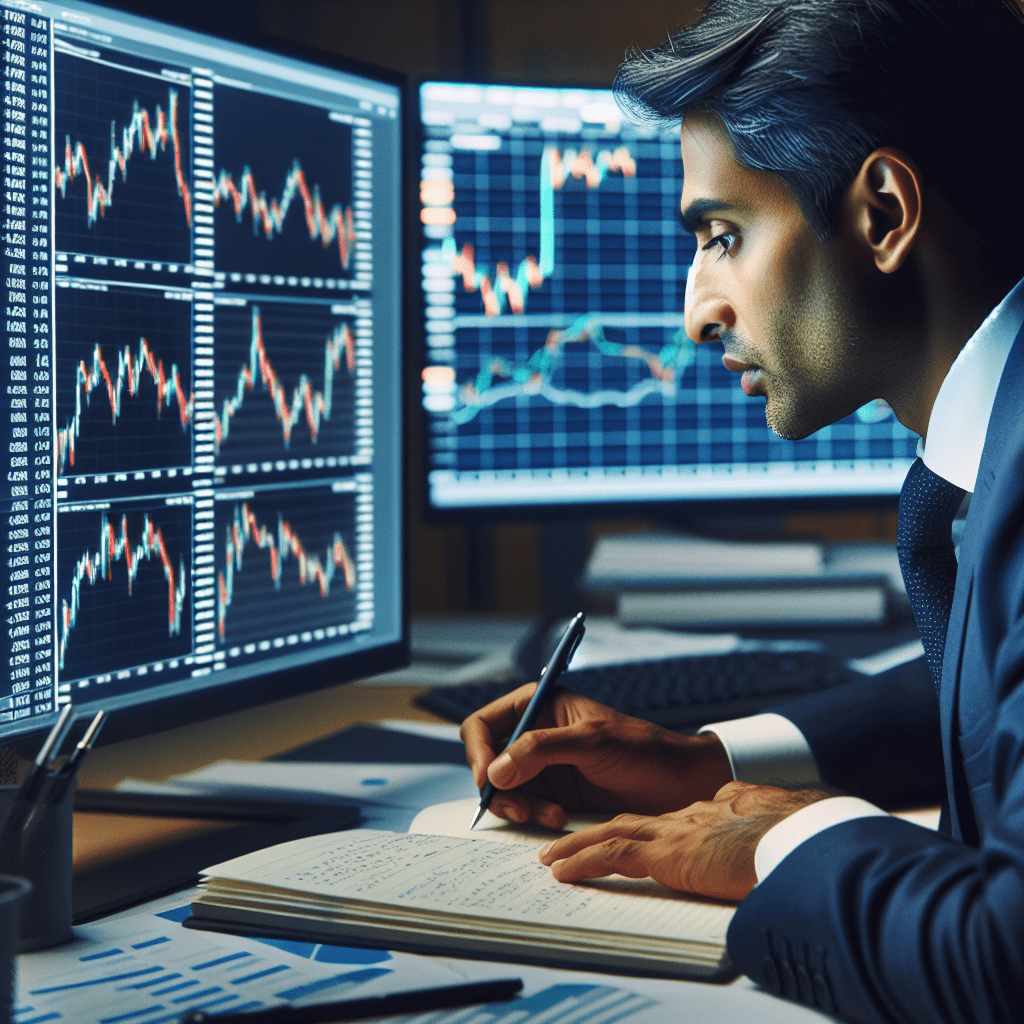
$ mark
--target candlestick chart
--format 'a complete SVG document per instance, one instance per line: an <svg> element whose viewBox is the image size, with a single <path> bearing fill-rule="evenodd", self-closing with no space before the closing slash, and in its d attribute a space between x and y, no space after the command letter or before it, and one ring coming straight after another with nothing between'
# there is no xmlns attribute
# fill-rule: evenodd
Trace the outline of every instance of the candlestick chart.
<svg viewBox="0 0 1024 1024"><path fill-rule="evenodd" d="M225 270L297 276L350 277L357 238L353 212L352 181L353 142L351 125L330 121L324 109L222 86L215 89L215 145L217 172L214 191L217 261Z"/></svg>
<svg viewBox="0 0 1024 1024"><path fill-rule="evenodd" d="M216 513L217 625L219 642L229 644L346 624L355 618L357 577L354 538L354 495L334 494L324 488L259 495L240 502L219 502Z"/></svg>
<svg viewBox="0 0 1024 1024"><path fill-rule="evenodd" d="M57 353L57 474L83 476L106 473L121 473L187 466L191 459L191 431L194 414L190 357L191 303L167 299L153 290L114 288L103 291L68 289L62 289L57 309L57 328L62 340Z"/></svg>
<svg viewBox="0 0 1024 1024"><path fill-rule="evenodd" d="M262 303L243 306L218 306L215 317L217 344L215 450L221 462L257 461L276 456L351 455L355 448L356 337L351 319L336 316L323 306Z"/></svg>
<svg viewBox="0 0 1024 1024"><path fill-rule="evenodd" d="M65 680L115 672L124 667L181 656L192 649L188 615L190 540L190 508L155 505L117 512L113 510L62 512L59 519L58 655L61 677ZM130 629L116 629L114 623L130 624Z"/></svg>
<svg viewBox="0 0 1024 1024"><path fill-rule="evenodd" d="M635 178L637 170L636 162L627 146L598 149L595 158L589 149L561 148L547 144L542 151L538 176L539 236L537 248L538 256L528 255L521 260L513 276L508 260L498 260L494 270L477 268L475 244L466 241L459 250L454 236L446 238L441 245L442 260L449 261L453 275L460 276L465 293L479 293L484 312L489 316L498 316L507 310L516 315L525 311L530 290L539 288L555 273L558 247L555 196L570 181L582 182L588 190L597 189L609 174L615 173L625 178Z"/></svg>
<svg viewBox="0 0 1024 1024"><path fill-rule="evenodd" d="M153 75L82 56L59 53L55 60L54 116L55 162L51 173L55 190L55 237L58 250L106 257L187 263L191 260L192 188L190 178L191 154L189 125L191 90L185 83L169 84Z"/></svg>

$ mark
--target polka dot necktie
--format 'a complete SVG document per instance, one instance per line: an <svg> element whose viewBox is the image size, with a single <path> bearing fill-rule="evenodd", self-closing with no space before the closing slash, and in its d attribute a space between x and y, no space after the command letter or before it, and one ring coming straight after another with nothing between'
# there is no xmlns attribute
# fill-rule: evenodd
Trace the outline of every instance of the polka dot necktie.
<svg viewBox="0 0 1024 1024"><path fill-rule="evenodd" d="M897 551L907 593L918 628L933 679L938 688L957 572L957 562L952 539L952 522L967 492L935 474L918 458L911 467L902 488L899 506Z"/></svg>

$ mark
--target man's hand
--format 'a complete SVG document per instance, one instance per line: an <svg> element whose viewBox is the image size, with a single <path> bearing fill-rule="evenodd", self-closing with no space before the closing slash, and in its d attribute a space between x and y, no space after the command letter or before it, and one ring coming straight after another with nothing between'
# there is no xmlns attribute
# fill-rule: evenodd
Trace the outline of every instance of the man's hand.
<svg viewBox="0 0 1024 1024"><path fill-rule="evenodd" d="M494 814L521 823L530 821L553 828L564 828L567 811L662 814L711 797L732 777L727 755L716 736L684 737L637 719L631 718L564 689L556 689L534 728L501 754L497 753L518 722L536 685L528 683L465 719L460 731L476 783L481 788L488 778L499 790L489 808Z"/></svg>
<svg viewBox="0 0 1024 1024"><path fill-rule="evenodd" d="M655 817L627 814L561 838L540 850L540 858L559 882L575 882L616 873L634 878L651 877L672 889L733 901L742 900L757 883L753 859L758 842L771 827L797 810L829 795L817 790L794 791L733 781L722 787L713 800L697 802L686 808Z"/></svg>

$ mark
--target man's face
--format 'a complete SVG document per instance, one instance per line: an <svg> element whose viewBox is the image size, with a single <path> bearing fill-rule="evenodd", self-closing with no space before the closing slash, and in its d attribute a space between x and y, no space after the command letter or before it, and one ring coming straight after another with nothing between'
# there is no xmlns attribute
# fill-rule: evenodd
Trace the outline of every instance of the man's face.
<svg viewBox="0 0 1024 1024"><path fill-rule="evenodd" d="M850 260L839 237L821 243L787 186L773 174L741 167L733 158L729 137L713 114L688 112L680 134L684 174L681 208L684 225L697 235L698 249L686 285L685 326L694 343L717 339L725 346L724 366L740 373L745 394L765 396L767 425L783 438L800 439L855 410L879 394L880 353L878 332L868 329Z"/></svg>

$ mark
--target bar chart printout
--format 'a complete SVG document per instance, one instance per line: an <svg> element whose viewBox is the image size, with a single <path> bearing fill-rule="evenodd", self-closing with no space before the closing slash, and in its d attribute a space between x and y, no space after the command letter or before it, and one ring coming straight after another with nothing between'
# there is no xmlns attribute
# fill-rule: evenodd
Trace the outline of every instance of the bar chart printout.
<svg viewBox="0 0 1024 1024"><path fill-rule="evenodd" d="M27 958L19 973L14 1018L20 1024L66 1021L78 1024L111 1024L119 1020L140 1020L152 1024L172 1024L186 1011L242 1012L287 1004L300 1006L464 983L465 977L426 958L395 952L289 941L223 937L182 928L178 922L187 914L187 907L175 907L157 914L141 913L112 924L90 924L76 930L76 941L53 953ZM521 998L505 1002L399 1018L419 1024L464 1024L470 1017L480 1024L528 1024L532 1021L565 1021L569 1024L652 1024L664 1020L662 1003L603 976L574 975L568 984L552 979L552 972L538 971ZM516 967L503 968L500 976L516 976Z"/></svg>

